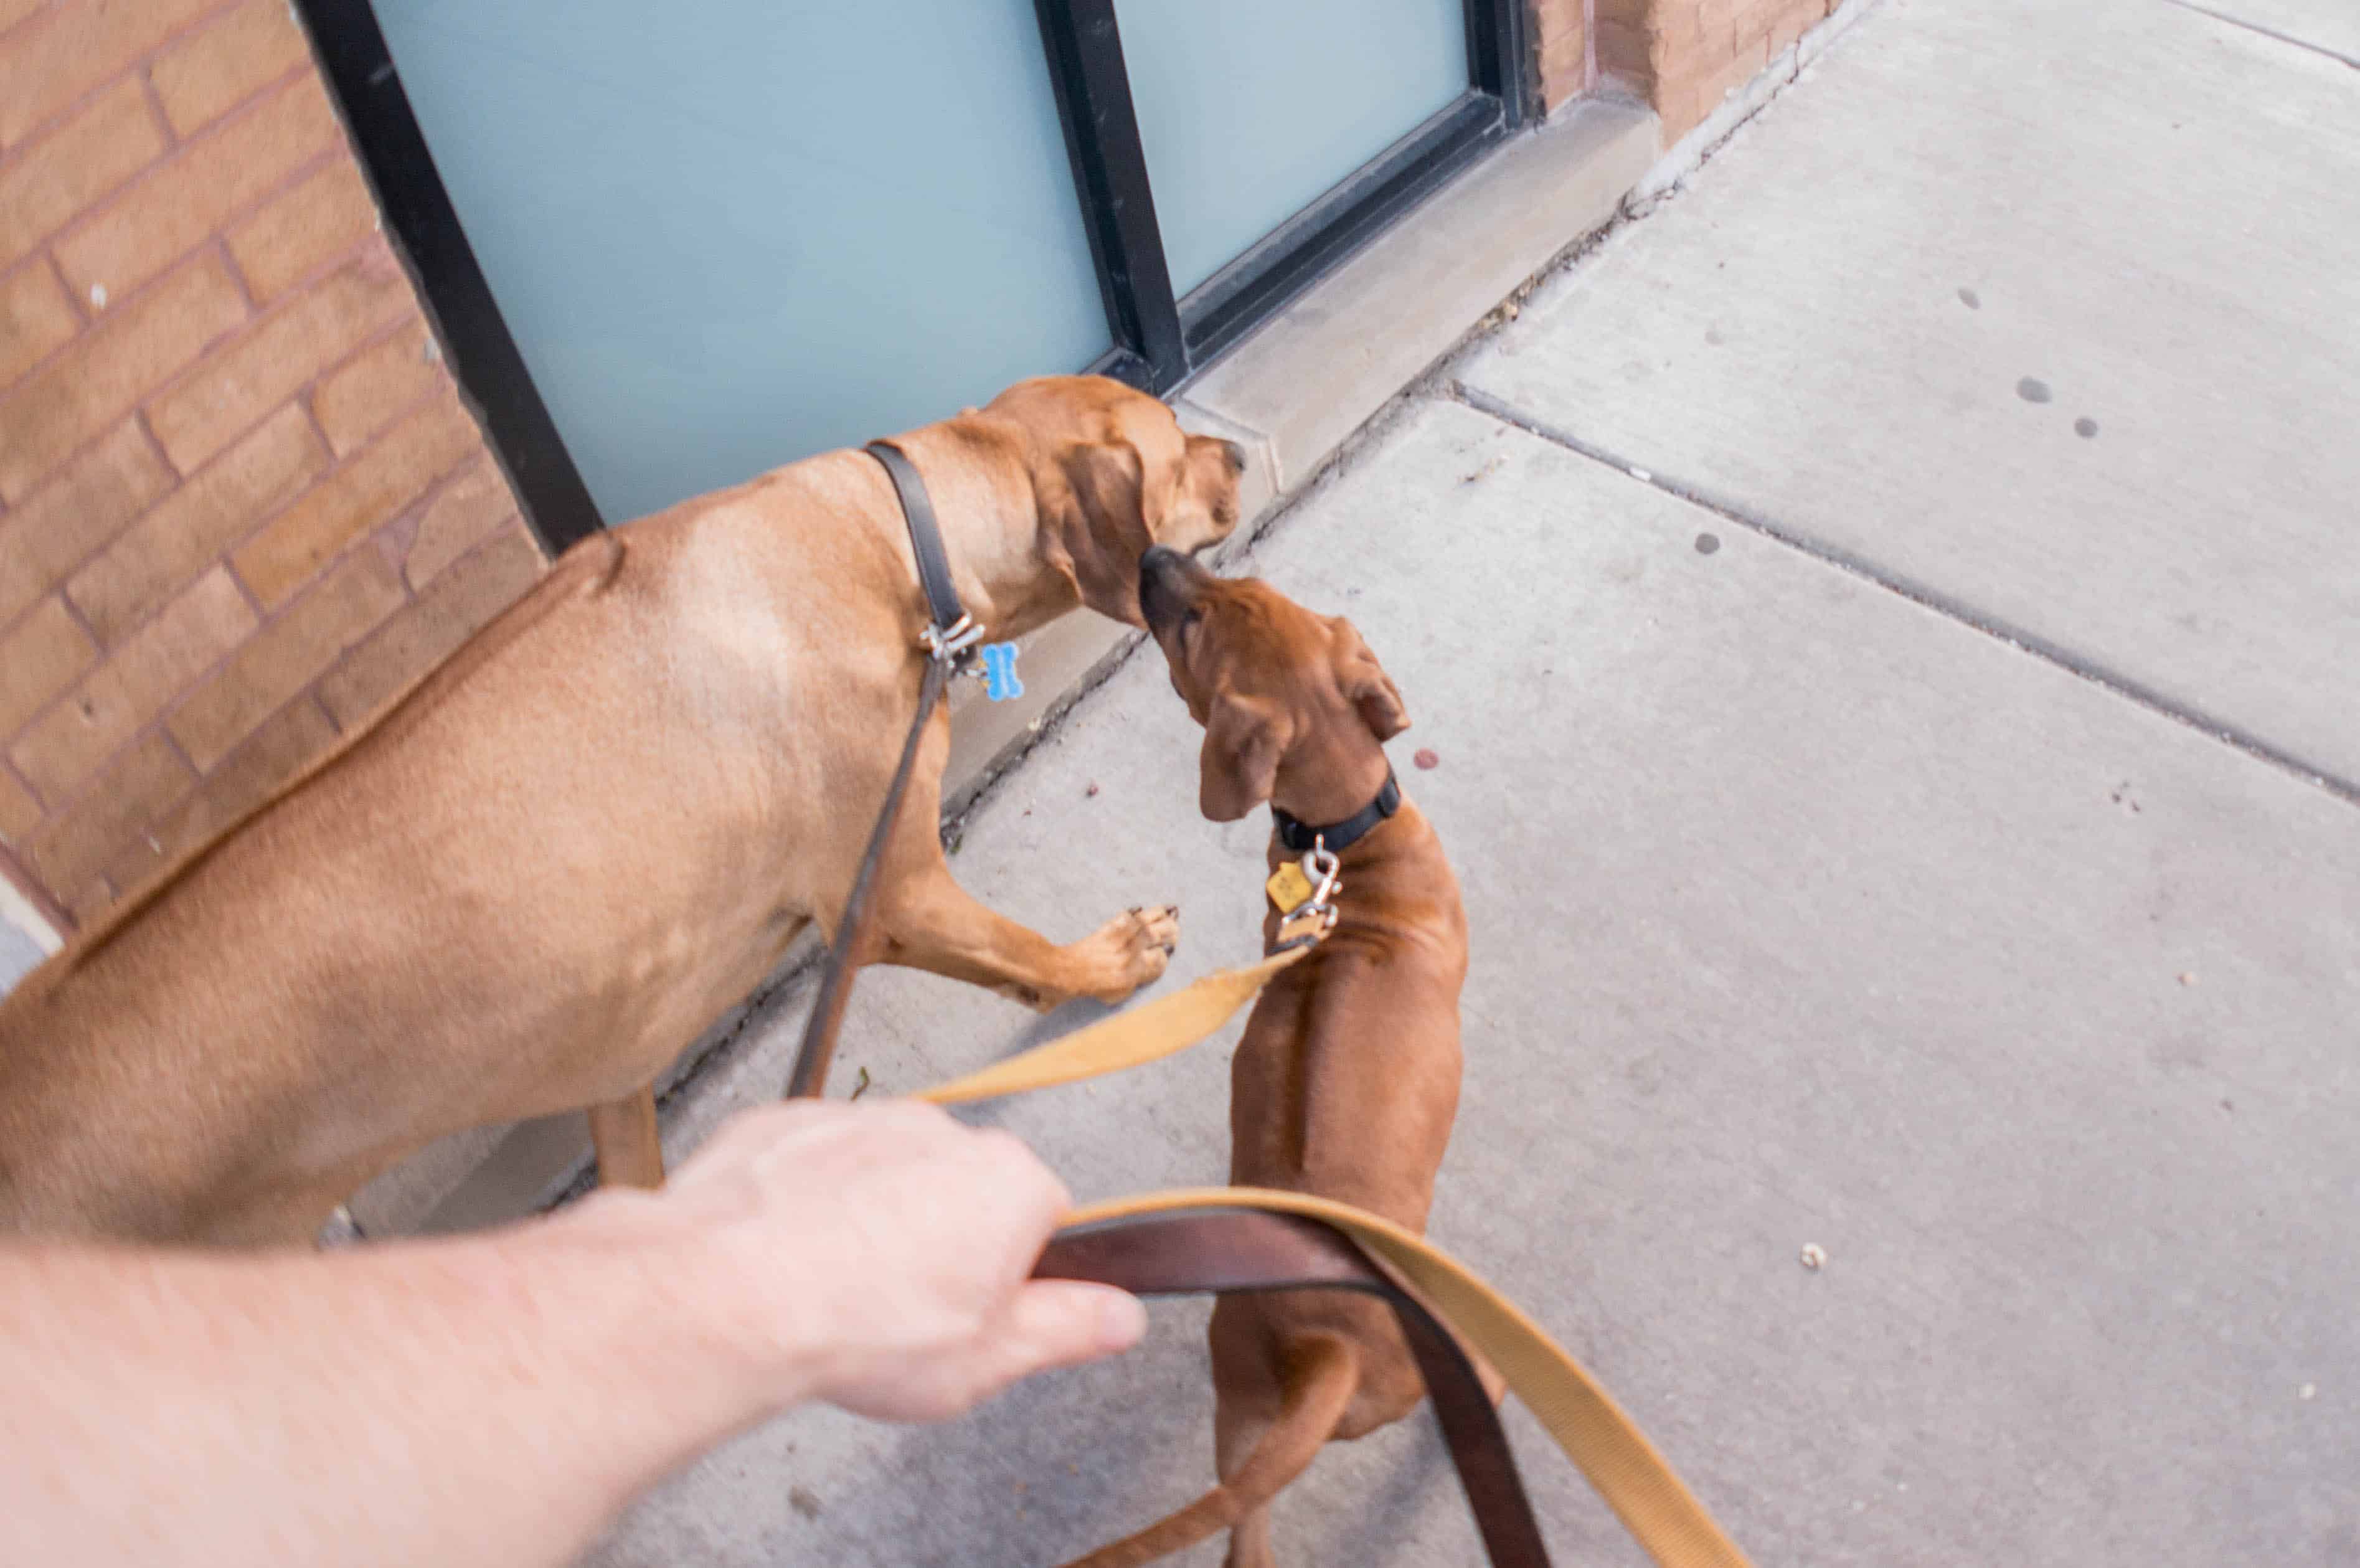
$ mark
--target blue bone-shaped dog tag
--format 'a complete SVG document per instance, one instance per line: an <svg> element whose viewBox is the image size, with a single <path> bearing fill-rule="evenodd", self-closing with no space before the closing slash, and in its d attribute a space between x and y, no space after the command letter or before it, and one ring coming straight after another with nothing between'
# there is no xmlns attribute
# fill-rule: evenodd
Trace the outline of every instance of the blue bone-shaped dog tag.
<svg viewBox="0 0 2360 1568"><path fill-rule="evenodd" d="M1024 689L1017 674L1016 666L1018 645L1012 641L983 645L979 650L987 683L987 697L993 702L1008 701L1022 696Z"/></svg>

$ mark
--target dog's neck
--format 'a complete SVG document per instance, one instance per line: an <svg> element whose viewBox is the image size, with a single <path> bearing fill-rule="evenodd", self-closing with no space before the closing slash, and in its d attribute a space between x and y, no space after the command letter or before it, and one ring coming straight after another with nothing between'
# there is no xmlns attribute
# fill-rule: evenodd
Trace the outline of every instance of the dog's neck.
<svg viewBox="0 0 2360 1568"><path fill-rule="evenodd" d="M1393 773L1382 750L1371 747L1367 754L1339 765L1330 759L1315 767L1281 767L1274 784L1271 804L1273 808L1312 827L1346 821L1370 805Z"/></svg>
<svg viewBox="0 0 2360 1568"><path fill-rule="evenodd" d="M1043 525L1023 433L989 416L967 414L894 438L928 475L929 492L956 587L965 610L993 641L1021 637L1079 606L1078 595L1063 575L1044 569L1042 533ZM979 448L991 450L1008 460L979 463L964 459Z"/></svg>

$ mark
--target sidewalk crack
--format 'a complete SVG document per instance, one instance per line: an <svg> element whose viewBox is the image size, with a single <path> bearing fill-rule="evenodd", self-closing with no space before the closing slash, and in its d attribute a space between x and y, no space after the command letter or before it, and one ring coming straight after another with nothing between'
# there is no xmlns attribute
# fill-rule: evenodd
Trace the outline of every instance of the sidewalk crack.
<svg viewBox="0 0 2360 1568"><path fill-rule="evenodd" d="M1859 554L1818 539L1690 483L1628 461L1478 388L1452 379L1437 388L1445 398L1631 478L2016 650L2161 717L2198 732L2354 806L2360 806L2360 782L2343 778L2214 716L2174 699L2136 679L2092 661L2037 633L1991 615Z"/></svg>
<svg viewBox="0 0 2360 1568"><path fill-rule="evenodd" d="M2276 28L2214 9L2193 0L2165 0L2169 4L2217 21L2323 57L2355 70L2360 70L2360 59L2327 46L2316 43Z"/></svg>

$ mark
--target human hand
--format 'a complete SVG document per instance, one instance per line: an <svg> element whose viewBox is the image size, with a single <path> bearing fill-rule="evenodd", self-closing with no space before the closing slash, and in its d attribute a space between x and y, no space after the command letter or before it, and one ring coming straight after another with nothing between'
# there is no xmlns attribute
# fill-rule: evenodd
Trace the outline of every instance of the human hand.
<svg viewBox="0 0 2360 1568"><path fill-rule="evenodd" d="M905 1101L867 1106L795 1101L739 1113L645 1203L688 1240L692 1288L770 1410L812 1397L879 1420L925 1420L950 1418L1026 1375L1128 1350L1144 1332L1144 1309L1126 1292L1091 1284L1029 1280L1029 1272L1070 1200L1061 1181L1011 1134L967 1128L939 1110Z"/></svg>

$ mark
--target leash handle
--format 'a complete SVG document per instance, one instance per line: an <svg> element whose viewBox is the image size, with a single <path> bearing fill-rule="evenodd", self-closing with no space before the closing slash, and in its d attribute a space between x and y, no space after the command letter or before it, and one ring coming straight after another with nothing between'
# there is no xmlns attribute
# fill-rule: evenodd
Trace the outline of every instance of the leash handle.
<svg viewBox="0 0 2360 1568"><path fill-rule="evenodd" d="M892 780L837 925L818 997L804 1030L784 1098L816 1097L822 1095L871 915L874 889L884 851L899 817L924 731L947 686L951 666L946 659L929 658L925 662L917 710Z"/></svg>

